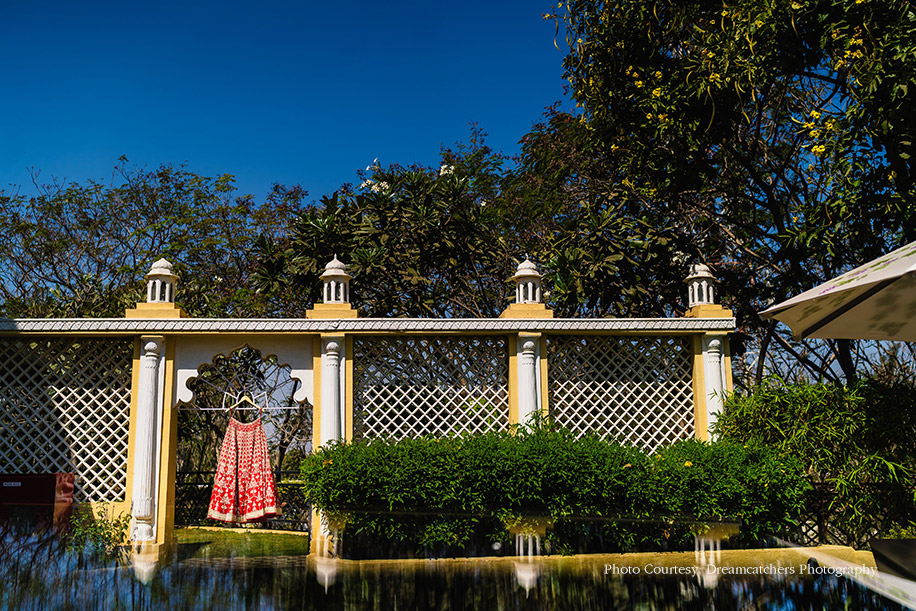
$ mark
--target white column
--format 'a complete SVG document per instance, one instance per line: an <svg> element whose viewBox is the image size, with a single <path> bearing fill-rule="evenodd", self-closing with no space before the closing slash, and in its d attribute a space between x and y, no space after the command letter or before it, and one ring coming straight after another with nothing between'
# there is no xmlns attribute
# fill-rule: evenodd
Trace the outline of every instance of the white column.
<svg viewBox="0 0 916 611"><path fill-rule="evenodd" d="M339 367L339 396L338 400L339 410L339 437L345 440L345 432L349 425L346 420L346 363L348 356L346 353L346 345L345 338L341 337L339 342L340 346Z"/></svg>
<svg viewBox="0 0 916 611"><path fill-rule="evenodd" d="M709 434L709 439L713 441L712 429L717 420L718 415L724 408L725 383L722 336L705 336L703 342L705 391L707 418L707 423Z"/></svg>
<svg viewBox="0 0 916 611"><path fill-rule="evenodd" d="M156 438L158 430L157 421L160 400L159 384L160 380L159 367L163 338L146 336L141 338L142 349L140 365L133 474L132 512L134 527L131 539L137 541L154 541L155 514L154 507L154 491L157 442Z"/></svg>
<svg viewBox="0 0 916 611"><path fill-rule="evenodd" d="M344 336L322 336L322 361L320 407L321 413L321 428L320 441L322 446L333 440L342 439L341 413L340 368L341 353L344 341Z"/></svg>
<svg viewBox="0 0 916 611"><path fill-rule="evenodd" d="M535 335L520 334L518 342L518 389L519 423L524 425L529 423L531 415L537 411L540 403L539 398L539 388L537 372L538 346L539 336Z"/></svg>

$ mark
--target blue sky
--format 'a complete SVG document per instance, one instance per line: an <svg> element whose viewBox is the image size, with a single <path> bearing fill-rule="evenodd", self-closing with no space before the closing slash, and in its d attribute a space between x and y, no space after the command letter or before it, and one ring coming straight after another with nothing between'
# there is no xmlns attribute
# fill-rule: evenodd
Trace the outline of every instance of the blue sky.
<svg viewBox="0 0 916 611"><path fill-rule="evenodd" d="M554 24L541 18L550 3L540 0L509 0L492 3L386 2L95 2L4 0L0 5L4 33L0 40L0 144L0 189L32 193L29 167L40 169L42 183L52 176L77 183L90 178L107 181L120 154L139 166L155 167L164 162L186 163L190 169L207 175L233 173L241 190L262 198L274 182L302 185L315 198L356 177L356 172L373 161L437 165L440 145L466 140L473 122L489 134L488 144L510 155L518 152L517 142L540 117L545 106L563 98L562 54L554 45Z"/></svg>

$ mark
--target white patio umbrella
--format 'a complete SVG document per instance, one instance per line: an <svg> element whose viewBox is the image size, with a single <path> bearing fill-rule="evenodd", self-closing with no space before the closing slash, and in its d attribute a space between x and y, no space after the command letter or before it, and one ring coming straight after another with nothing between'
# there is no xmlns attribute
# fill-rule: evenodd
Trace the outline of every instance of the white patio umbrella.
<svg viewBox="0 0 916 611"><path fill-rule="evenodd" d="M775 319L790 326L796 338L870 339L916 341L916 241L839 276L788 300L773 306L759 314L764 319Z"/></svg>

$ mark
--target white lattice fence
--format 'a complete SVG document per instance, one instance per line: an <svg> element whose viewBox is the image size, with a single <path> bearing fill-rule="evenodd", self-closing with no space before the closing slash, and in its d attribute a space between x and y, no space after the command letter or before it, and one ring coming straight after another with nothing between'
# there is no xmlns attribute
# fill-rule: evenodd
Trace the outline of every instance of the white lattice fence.
<svg viewBox="0 0 916 611"><path fill-rule="evenodd" d="M114 501L125 497L133 341L128 339L96 338L53 339L18 338L0 338L0 473L19 473L73 472L77 474L75 496L77 501Z"/></svg>
<svg viewBox="0 0 916 611"><path fill-rule="evenodd" d="M548 390L551 415L556 422L580 434L593 432L653 451L659 447L695 435L695 419L692 385L691 350L687 339L663 337L569 336L548 336Z"/></svg>
<svg viewBox="0 0 916 611"><path fill-rule="evenodd" d="M508 350L506 338L498 336L478 336L368 337L354 338L354 431L357 438L388 436L395 439L424 435L452 435L466 433L481 433L508 427Z"/></svg>

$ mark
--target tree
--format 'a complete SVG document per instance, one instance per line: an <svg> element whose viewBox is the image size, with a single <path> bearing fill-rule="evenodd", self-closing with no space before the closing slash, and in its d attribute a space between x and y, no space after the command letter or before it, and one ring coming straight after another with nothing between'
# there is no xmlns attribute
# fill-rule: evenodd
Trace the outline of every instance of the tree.
<svg viewBox="0 0 916 611"><path fill-rule="evenodd" d="M259 244L261 262L256 275L258 288L266 295L282 299L282 295L296 295L300 300L300 313L320 298L321 286L320 275L335 254L345 261L354 277L351 302L366 316L497 316L507 304L506 278L513 268L511 243L502 230L505 224L503 207L495 205L503 160L483 144L481 133L468 144L443 152L443 164L438 168L371 165L360 177L364 180L357 186L346 185L297 217L289 241L262 240Z"/></svg>
<svg viewBox="0 0 916 611"><path fill-rule="evenodd" d="M249 316L275 312L274 306L255 291L250 283L255 239L285 236L288 221L303 208L304 190L276 187L264 203L257 206L251 196L236 197L231 174L209 179L180 166L164 165L154 170L131 168L123 158L115 168L113 184L108 187L100 183L36 185L40 193L28 199L17 194L0 194L0 230L6 238L0 245L0 257L6 263L0 274L0 312L7 317L120 317L126 308L143 299L143 277L154 261L163 256L173 262L182 280L179 301L194 316Z"/></svg>
<svg viewBox="0 0 916 611"><path fill-rule="evenodd" d="M590 169L580 122L554 110L524 138L522 155L515 166L505 168L503 157L486 146L484 133L474 128L468 142L443 150L440 168L371 165L358 187L346 186L300 215L291 238L284 242L261 241L258 288L275 299L296 295L302 312L320 297L320 274L334 254L344 256L354 277L353 303L367 316L498 316L508 303L507 277L525 254L542 264L546 300L559 316L661 316L684 311L684 281L688 261L678 234L652 216L632 216L640 202L602 197L593 187L601 177Z"/></svg>
<svg viewBox="0 0 916 611"><path fill-rule="evenodd" d="M616 0L612 2L573 1L559 4L552 16L565 24L570 50L564 64L587 136L584 148L592 157L591 167L604 167L604 181L592 181L604 197L639 201L652 219L678 219L677 228L718 271L744 331L757 334L763 347L775 340L788 350L801 350L758 320L756 311L916 237L913 149L916 42L916 12L906 0L783 0L719 2ZM818 357L805 356L815 375L830 374L829 365L838 360L848 380L856 376L849 344L837 341Z"/></svg>
<svg viewBox="0 0 916 611"><path fill-rule="evenodd" d="M589 150L589 132L587 126L576 117L552 107L545 112L546 118L522 139L522 152L517 166L504 177L502 198L515 235L521 236L523 248L545 262L545 280L551 288L550 304L562 316L607 316L654 317L682 313L686 309L684 283L692 247L677 230L678 219L657 215L619 184L620 177Z"/></svg>

